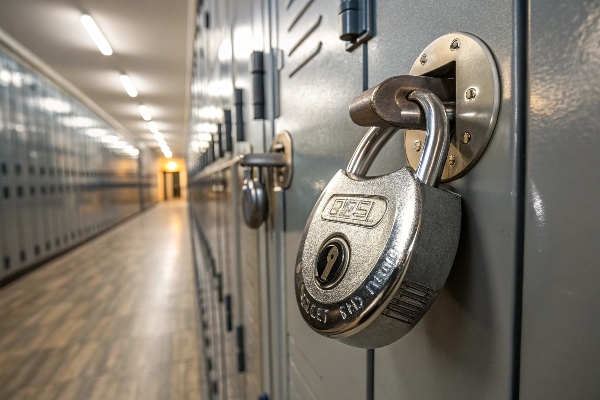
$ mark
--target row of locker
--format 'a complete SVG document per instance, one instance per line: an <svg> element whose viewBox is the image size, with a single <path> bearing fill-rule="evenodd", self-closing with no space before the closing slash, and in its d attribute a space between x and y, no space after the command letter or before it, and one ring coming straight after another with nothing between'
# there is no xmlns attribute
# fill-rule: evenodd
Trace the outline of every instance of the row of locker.
<svg viewBox="0 0 600 400"><path fill-rule="evenodd" d="M595 212L600 196L594 172L600 167L597 111L600 99L593 84L598 80L598 6L595 2L499 1L470 2L358 1L372 8L373 38L351 50L339 37L340 7L354 2L323 0L199 1L194 52L191 120L187 146L191 210L198 245L196 255L203 310L206 359L211 399L256 399L265 394L274 399L421 399L598 397L600 319L594 311L600 299L594 285L599 277L597 242L600 213ZM306 221L327 183L348 161L366 131L349 120L348 105L363 91L391 77L406 74L433 40L454 32L468 32L486 43L497 65L501 90L498 116L492 137L481 159L465 176L441 186L462 196L462 228L457 255L447 282L429 311L409 334L392 345L371 351L353 348L314 333L302 318L295 298L294 269ZM238 156L246 152L267 153L277 133L289 131L293 145L293 174L291 186L282 192L269 191L267 221L256 231L244 226L240 209L241 169ZM403 132L390 139L369 173L374 175L388 173L406 165ZM246 369L239 371L236 356L243 347ZM240 342L235 329L227 330L229 318L233 327L243 326ZM256 173L269 180L268 168Z"/></svg>
<svg viewBox="0 0 600 400"><path fill-rule="evenodd" d="M251 86L233 88L230 77L233 72L230 56L232 45L219 46L225 33L211 5L200 1L196 18L196 34L194 42L194 64L192 80L191 117L187 148L188 189L188 194L201 318L201 335L204 352L203 368L205 381L203 397L211 399L246 399L268 398L264 377L270 373L264 361L268 354L265 345L265 321L261 308L260 290L262 286L257 253L261 240L256 232L243 225L240 218L240 190L243 175L234 155L251 149L253 143L245 141L246 132L252 137L253 130L262 126L262 121L254 121L251 112ZM250 82L248 71L237 76ZM240 7L247 10L248 4L240 3ZM257 150L262 151L262 141Z"/></svg>
<svg viewBox="0 0 600 400"><path fill-rule="evenodd" d="M265 285L266 271L260 270L257 249L266 243L256 233L241 222L240 207L240 188L242 184L242 170L228 155L214 162L209 170L196 175L194 181L189 184L190 217L192 222L192 234L196 266L204 356L204 369L207 383L204 388L206 398L220 399L269 398L264 378L270 373L264 359L268 356L269 338L267 332L268 321L264 316L265 293L260 291Z"/></svg>
<svg viewBox="0 0 600 400"><path fill-rule="evenodd" d="M43 75L27 67L22 59L8 51L0 51L0 218L0 279L7 278L75 245L100 232L157 201L156 177L154 156L150 150L123 136L76 99L63 91Z"/></svg>

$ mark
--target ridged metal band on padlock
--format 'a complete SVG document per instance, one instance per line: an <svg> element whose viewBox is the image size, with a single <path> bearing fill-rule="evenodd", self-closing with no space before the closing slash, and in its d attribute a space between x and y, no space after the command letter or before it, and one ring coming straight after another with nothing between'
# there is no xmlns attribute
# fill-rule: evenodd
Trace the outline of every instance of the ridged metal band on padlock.
<svg viewBox="0 0 600 400"><path fill-rule="evenodd" d="M364 177L380 149L395 131L384 128L372 128L364 137L354 154L347 170L340 170L326 188L309 217L298 254L295 273L296 297L302 316L311 328L319 333L356 347L375 348L390 344L404 335L420 320L443 286L452 265L460 234L460 196L436 188L441 171L436 161L447 152L448 125L443 105L435 95L425 90L413 95L414 100L422 105L427 116L427 137L425 145L434 155L424 160L420 173L429 184L423 183L409 166L387 175L376 177Z"/></svg>

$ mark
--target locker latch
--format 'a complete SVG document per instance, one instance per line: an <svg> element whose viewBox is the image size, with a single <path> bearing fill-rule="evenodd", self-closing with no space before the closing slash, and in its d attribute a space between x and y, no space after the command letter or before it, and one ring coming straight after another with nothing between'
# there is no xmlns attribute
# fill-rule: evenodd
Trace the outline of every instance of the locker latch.
<svg viewBox="0 0 600 400"><path fill-rule="evenodd" d="M245 222L250 228L257 229L267 218L269 210L269 201L268 196L270 192L278 192L289 187L291 183L292 173L292 147L291 136L285 131L275 135L270 151L266 153L256 153L244 154L240 156L239 163L244 169L244 178L241 195L242 214ZM262 168L268 172L267 179L263 179ZM254 168L258 169L258 176L254 176Z"/></svg>

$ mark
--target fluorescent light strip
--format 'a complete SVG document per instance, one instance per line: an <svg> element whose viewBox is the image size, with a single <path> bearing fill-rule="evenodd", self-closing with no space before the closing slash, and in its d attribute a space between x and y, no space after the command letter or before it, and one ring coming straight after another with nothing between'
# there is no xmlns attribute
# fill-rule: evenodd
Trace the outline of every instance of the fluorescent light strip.
<svg viewBox="0 0 600 400"><path fill-rule="evenodd" d="M97 46L101 53L107 56L112 55L113 51L111 47L91 16L84 14L80 18L82 24Z"/></svg>
<svg viewBox="0 0 600 400"><path fill-rule="evenodd" d="M155 134L160 132L157 125L156 122L152 121L151 121L147 123L150 131Z"/></svg>
<svg viewBox="0 0 600 400"><path fill-rule="evenodd" d="M129 76L125 74L121 74L120 79L127 93L130 97L136 97L138 96L138 92Z"/></svg>
<svg viewBox="0 0 600 400"><path fill-rule="evenodd" d="M140 104L139 107L139 111L142 117L145 121L149 121L152 119L151 114L147 106L143 104Z"/></svg>

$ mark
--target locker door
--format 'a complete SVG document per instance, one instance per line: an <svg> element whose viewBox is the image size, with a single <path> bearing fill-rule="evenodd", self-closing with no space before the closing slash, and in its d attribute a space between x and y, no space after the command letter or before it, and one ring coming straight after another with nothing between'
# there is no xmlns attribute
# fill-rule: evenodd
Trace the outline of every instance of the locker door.
<svg viewBox="0 0 600 400"><path fill-rule="evenodd" d="M519 268L520 228L519 202L522 191L519 184L521 145L524 133L519 127L517 97L522 89L522 81L514 80L519 74L514 43L522 39L523 31L516 30L515 14L523 18L524 9L514 9L515 2L504 0L474 4L460 0L452 2L422 1L376 2L377 36L368 43L368 62L369 86L373 86L390 77L407 73L423 49L436 38L448 33L462 31L476 35L488 44L497 62L503 94L496 129L482 158L464 177L442 186L453 190L462 195L463 214L461 239L453 268L443 290L427 314L409 334L394 344L375 351L375 399L427 399L509 399L513 394L514 373L516 296L516 276ZM397 162L388 164L389 171L402 165L405 151L399 145Z"/></svg>
<svg viewBox="0 0 600 400"><path fill-rule="evenodd" d="M530 1L530 15L528 71L528 102L526 158L525 236L520 391L521 399L600 398L600 350L597 343L600 333L600 316L596 310L600 301L597 284L600 280L598 240L600 236L600 224L598 179L600 139L600 96L597 84L600 80L600 4L596 2L542 1ZM557 53L548 49L561 49Z"/></svg>
<svg viewBox="0 0 600 400"><path fill-rule="evenodd" d="M233 299L237 333L242 341L244 358L244 399L257 399L262 392L272 393L270 376L269 372L271 368L269 353L271 345L269 329L268 282L268 267L266 257L266 228L264 224L259 230L251 229L242 221L240 192L243 178L243 168L236 166L231 169L232 213L237 232L236 275L238 290ZM265 27L260 0L235 1L231 25L233 66L232 71L234 87L242 97L241 105L235 100L230 109L232 114L232 138L234 142L234 154L239 154L251 149L255 152L265 152L265 120L255 119L252 110L252 78L250 65L252 52L264 52ZM243 132L243 137L238 136L238 132Z"/></svg>
<svg viewBox="0 0 600 400"><path fill-rule="evenodd" d="M282 60L272 64L283 68L273 73L280 79L280 88L274 87L271 93L282 94L277 105L281 114L275 121L275 132L287 131L292 135L294 159L293 182L284 193L285 205L279 203L283 219L279 221L281 230L285 226L284 239L273 243L279 253L280 289L285 294L280 315L284 322L280 329L287 333L282 352L288 355L288 393L275 393L275 398L306 399L353 399L364 398L366 394L367 354L365 350L352 348L314 333L302 320L296 303L294 285L294 271L297 252L304 227L312 208L325 186L338 170L346 166L364 131L353 124L348 116L348 105L352 99L363 91L363 53L361 48L349 53L338 38L338 2L301 0L291 1L279 0L272 3L274 15L272 22L278 36L272 42L272 46L281 50Z"/></svg>
<svg viewBox="0 0 600 400"><path fill-rule="evenodd" d="M41 174L42 168L47 169L54 157L52 153L52 136L54 133L46 110L40 109L39 118L39 122L41 131L39 139L40 141L40 158L38 164L34 166L33 174L36 178L35 182L36 194L39 206L43 210L42 215L44 227L43 242L44 250L44 254L48 255L53 252L56 226L53 222L54 211L47 198L47 188L45 180L45 176ZM48 83L40 79L39 83L40 89L39 88L40 104L42 98L46 98L51 99L48 90ZM59 175L62 174L62 170L58 170Z"/></svg>
<svg viewBox="0 0 600 400"><path fill-rule="evenodd" d="M32 241L30 223L29 225L28 206L24 191L23 165L26 161L27 132L24 111L24 98L25 72L21 65L13 62L14 67L13 76L13 84L9 99L11 120L13 129L11 133L13 141L11 151L13 155L13 163L11 167L14 179L14 183L12 196L17 212L16 218L17 218L16 224L13 229L19 240L19 257L15 264L21 269L27 262L28 250Z"/></svg>
<svg viewBox="0 0 600 400"><path fill-rule="evenodd" d="M2 274L7 275L13 272L18 264L18 254L19 246L18 235L16 231L16 208L14 200L14 171L13 167L14 163L12 150L13 146L13 141L11 133L12 128L9 98L11 90L13 75L13 70L12 65L7 57L2 53L0 53L2 63L0 95L0 115L2 127L0 131L0 213L4 226L10 227L10 229L2 229L1 244L3 257L1 261Z"/></svg>
<svg viewBox="0 0 600 400"><path fill-rule="evenodd" d="M27 140L26 145L26 159L22 167L23 185L23 196L27 205L25 209L24 222L31 231L31 237L32 241L30 245L26 250L29 254L29 262L33 261L41 256L41 246L42 232L41 217L39 199L35 185L36 181L35 171L36 172L38 153L38 134L37 115L39 112L38 100L36 97L36 90L38 83L36 78L31 72L26 72L25 84L23 88L24 98L23 104L26 123Z"/></svg>

